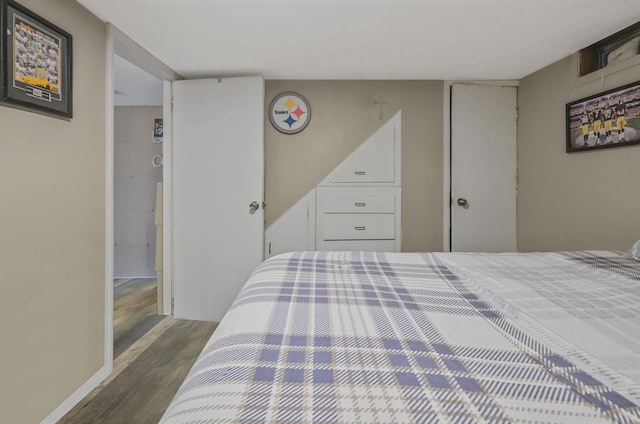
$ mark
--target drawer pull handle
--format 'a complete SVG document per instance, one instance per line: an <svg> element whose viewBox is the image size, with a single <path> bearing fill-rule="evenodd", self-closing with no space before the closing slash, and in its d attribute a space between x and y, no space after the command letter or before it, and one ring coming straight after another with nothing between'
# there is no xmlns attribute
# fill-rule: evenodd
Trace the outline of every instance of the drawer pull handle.
<svg viewBox="0 0 640 424"><path fill-rule="evenodd" d="M355 229L356 230L361 231L366 229L366 227L364 226L358 226L354 227Z"/></svg>
<svg viewBox="0 0 640 424"><path fill-rule="evenodd" d="M366 205L366 203L362 202L356 202L355 205L357 207L365 207Z"/></svg>
<svg viewBox="0 0 640 424"><path fill-rule="evenodd" d="M364 171L355 171L355 175L362 176L366 175L366 172Z"/></svg>

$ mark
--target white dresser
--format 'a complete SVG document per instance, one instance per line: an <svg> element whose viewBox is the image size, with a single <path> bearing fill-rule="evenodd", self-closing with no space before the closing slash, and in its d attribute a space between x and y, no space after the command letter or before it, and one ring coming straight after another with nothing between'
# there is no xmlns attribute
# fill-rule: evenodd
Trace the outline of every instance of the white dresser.
<svg viewBox="0 0 640 424"><path fill-rule="evenodd" d="M298 250L351 250L374 251L401 251L401 115L399 111L395 116L381 127L313 189L265 231L265 258L281 253Z"/></svg>
<svg viewBox="0 0 640 424"><path fill-rule="evenodd" d="M355 250L378 251L400 251L400 220L396 213L400 200L400 188L394 187L316 187L316 250Z"/></svg>

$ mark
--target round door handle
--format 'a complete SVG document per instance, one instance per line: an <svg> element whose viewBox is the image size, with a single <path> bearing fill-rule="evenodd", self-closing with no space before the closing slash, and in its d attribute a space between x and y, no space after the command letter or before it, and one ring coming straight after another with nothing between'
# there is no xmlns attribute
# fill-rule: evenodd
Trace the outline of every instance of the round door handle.
<svg viewBox="0 0 640 424"><path fill-rule="evenodd" d="M254 201L249 205L250 209L249 213L252 214L253 214L259 209L260 205L257 201Z"/></svg>
<svg viewBox="0 0 640 424"><path fill-rule="evenodd" d="M463 198L458 198L457 201L458 206L460 206L466 209L470 208L469 207L469 204L467 200Z"/></svg>

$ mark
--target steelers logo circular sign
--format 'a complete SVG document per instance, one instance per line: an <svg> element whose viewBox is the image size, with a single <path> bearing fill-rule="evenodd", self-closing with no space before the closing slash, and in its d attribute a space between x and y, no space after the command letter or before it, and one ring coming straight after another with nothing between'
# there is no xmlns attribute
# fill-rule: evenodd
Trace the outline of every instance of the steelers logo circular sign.
<svg viewBox="0 0 640 424"><path fill-rule="evenodd" d="M269 119L274 128L280 132L286 134L295 134L304 130L309 123L311 116L311 110L308 101L300 94L293 92L284 92L276 96L272 101L269 108Z"/></svg>

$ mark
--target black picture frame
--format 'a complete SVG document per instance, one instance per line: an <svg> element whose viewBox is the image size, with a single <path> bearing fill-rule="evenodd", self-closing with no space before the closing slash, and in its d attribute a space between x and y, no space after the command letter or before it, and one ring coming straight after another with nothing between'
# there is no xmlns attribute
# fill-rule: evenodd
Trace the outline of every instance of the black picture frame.
<svg viewBox="0 0 640 424"><path fill-rule="evenodd" d="M570 153L636 145L640 144L640 81L638 81L571 102L566 104L566 152Z"/></svg>
<svg viewBox="0 0 640 424"><path fill-rule="evenodd" d="M0 0L0 104L68 120L72 119L72 36L68 33L52 23L12 0Z"/></svg>

